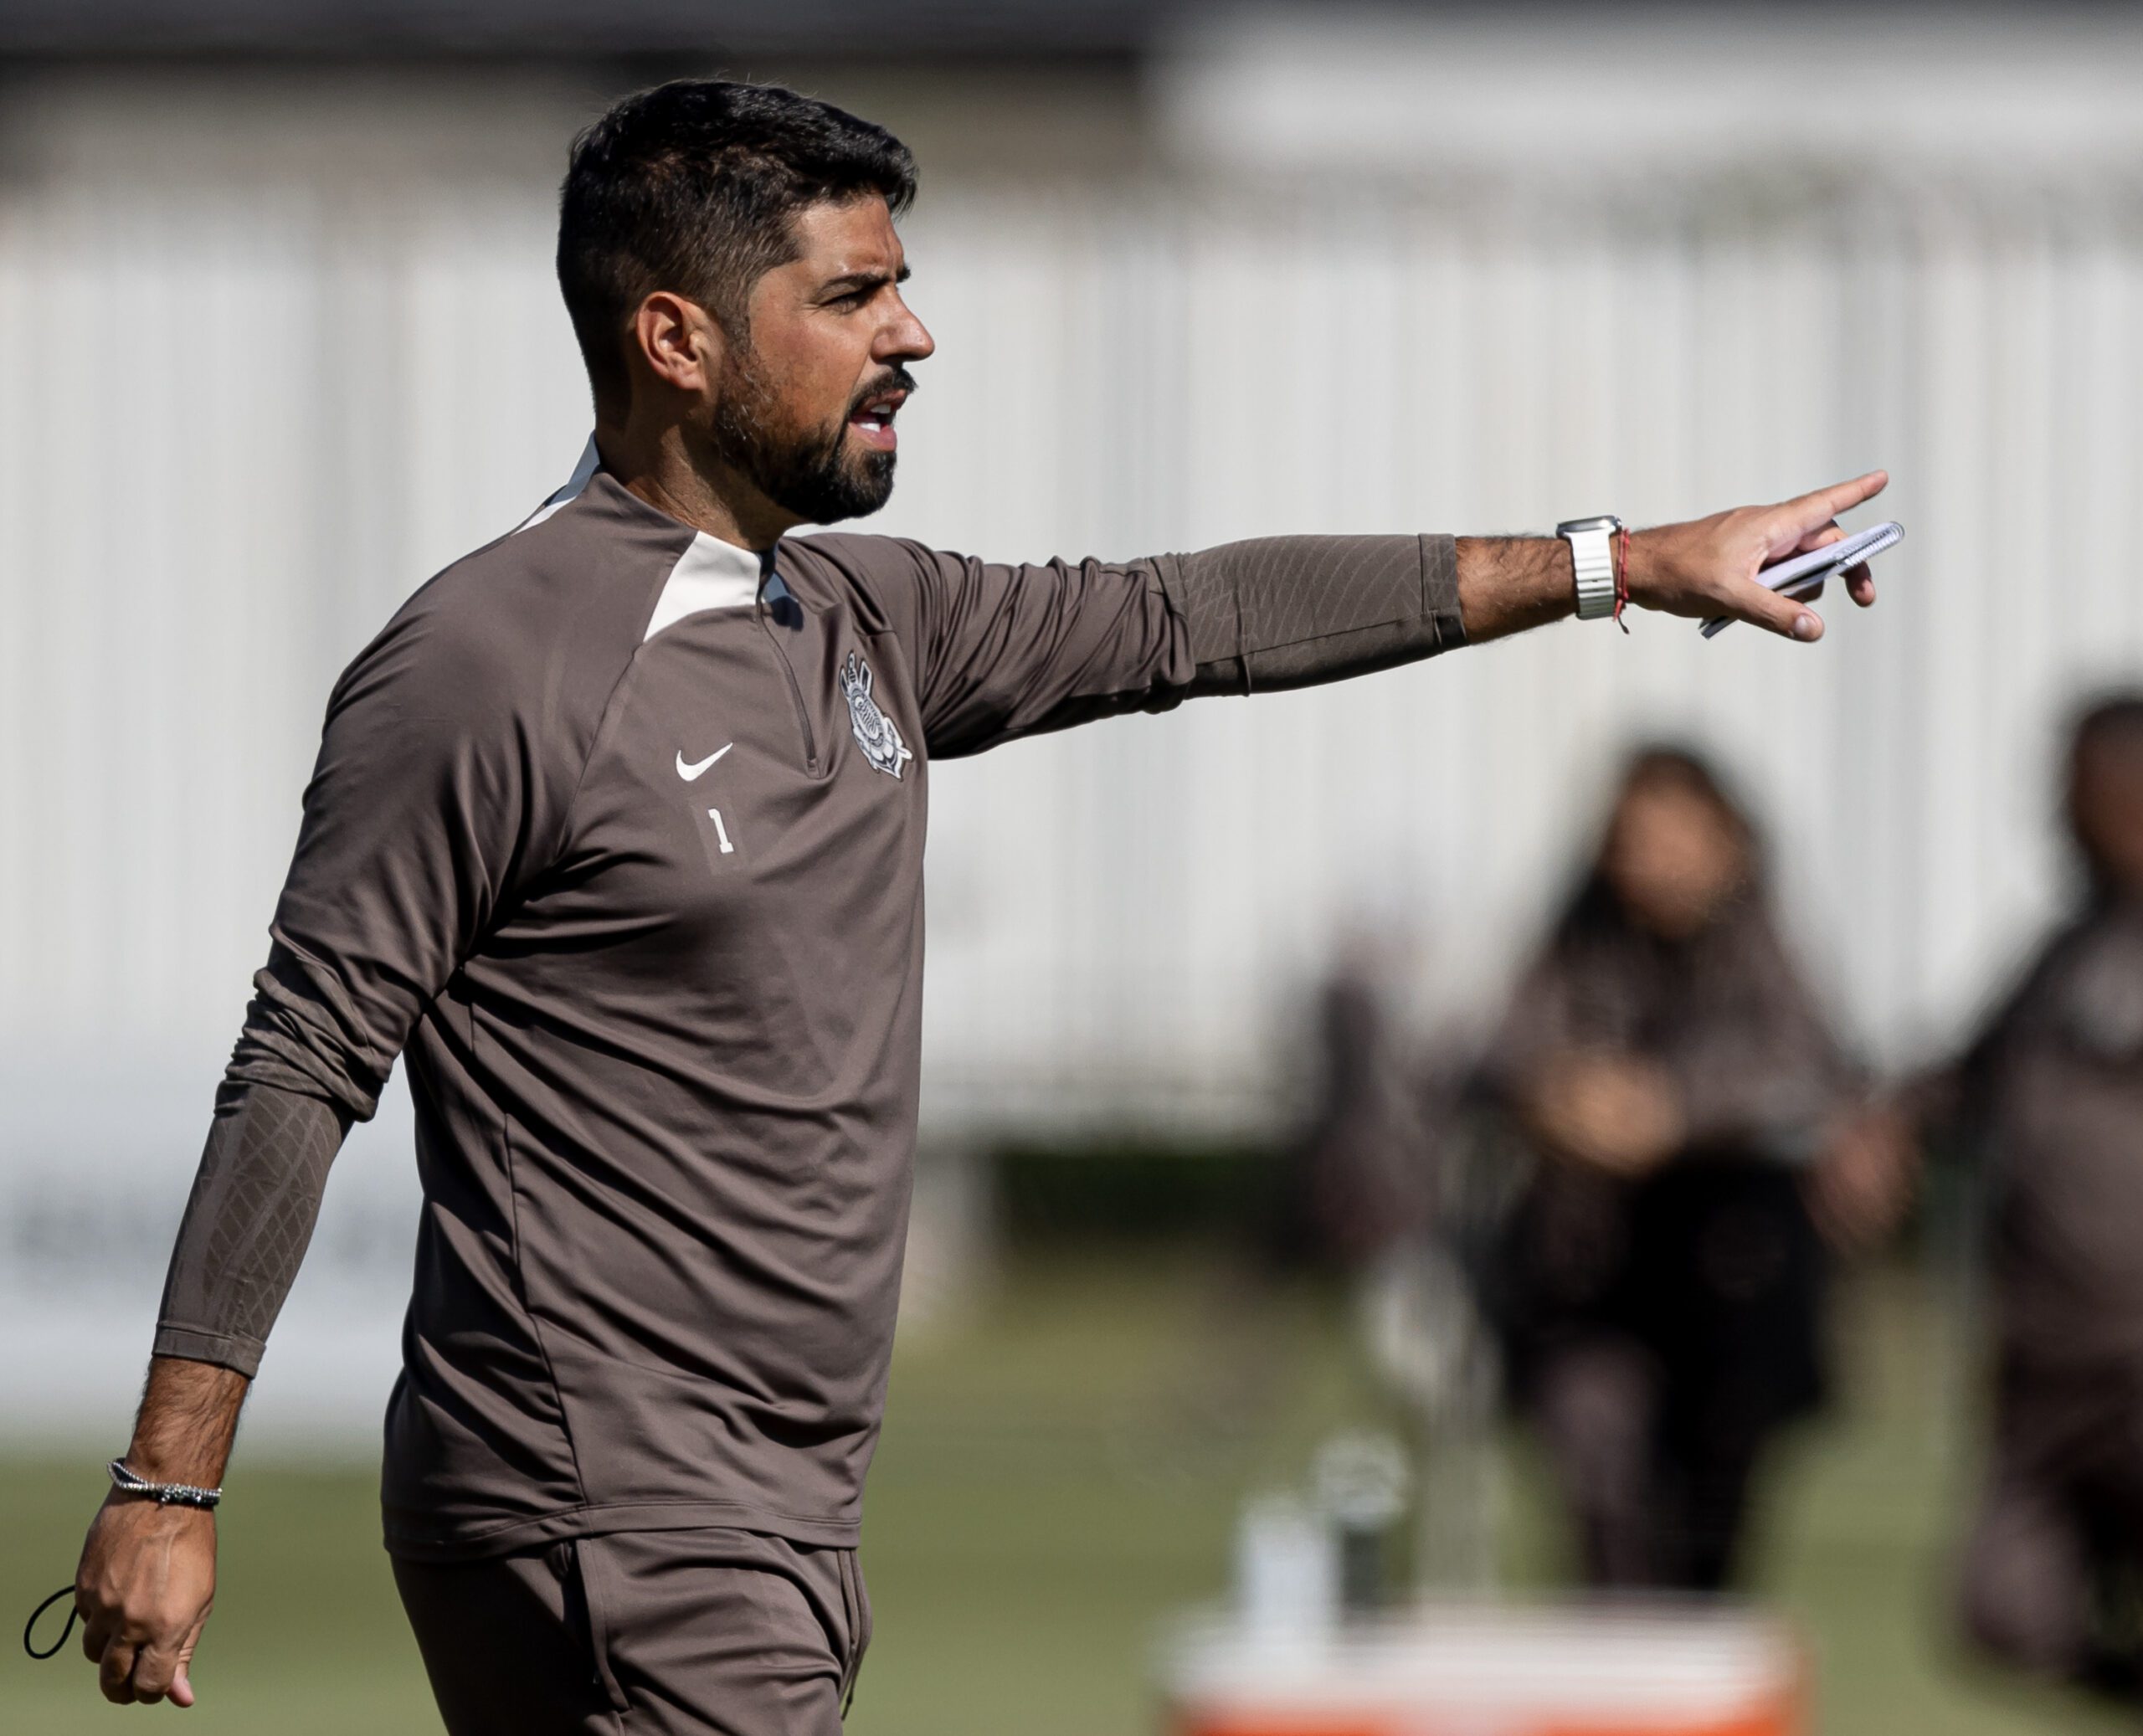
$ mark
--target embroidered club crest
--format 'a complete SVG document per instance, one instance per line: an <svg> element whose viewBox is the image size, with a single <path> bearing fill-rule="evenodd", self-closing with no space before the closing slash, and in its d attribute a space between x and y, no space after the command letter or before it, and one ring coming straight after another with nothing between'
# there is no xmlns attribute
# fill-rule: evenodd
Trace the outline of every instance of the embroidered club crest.
<svg viewBox="0 0 2143 1736"><path fill-rule="evenodd" d="M871 766L899 780L904 764L914 757L905 746L893 721L883 712L872 698L873 674L856 652L851 650L840 672L840 681L849 709L853 732Z"/></svg>

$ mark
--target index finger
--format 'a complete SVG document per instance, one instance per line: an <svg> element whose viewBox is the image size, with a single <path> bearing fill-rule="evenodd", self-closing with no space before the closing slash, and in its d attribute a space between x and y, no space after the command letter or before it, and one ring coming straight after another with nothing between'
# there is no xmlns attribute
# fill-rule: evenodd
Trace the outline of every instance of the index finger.
<svg viewBox="0 0 2143 1736"><path fill-rule="evenodd" d="M136 1659L136 1646L122 1636L115 1636L105 1646L100 1662L100 1689L109 1701L121 1704L130 1703L133 1698L131 1676Z"/></svg>
<svg viewBox="0 0 2143 1736"><path fill-rule="evenodd" d="M1853 479L1822 488L1781 504L1777 510L1791 523L1796 536L1801 536L1878 494L1888 484L1887 472L1878 469Z"/></svg>

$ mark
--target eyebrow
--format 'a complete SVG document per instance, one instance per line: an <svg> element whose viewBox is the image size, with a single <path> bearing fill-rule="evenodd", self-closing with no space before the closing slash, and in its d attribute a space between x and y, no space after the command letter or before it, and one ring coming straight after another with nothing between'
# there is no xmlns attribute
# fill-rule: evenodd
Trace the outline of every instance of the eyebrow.
<svg viewBox="0 0 2143 1736"><path fill-rule="evenodd" d="M865 270L842 275L822 285L822 291L843 292L858 289L878 287L888 283L905 283L912 275L909 268L904 262L895 273L881 270Z"/></svg>

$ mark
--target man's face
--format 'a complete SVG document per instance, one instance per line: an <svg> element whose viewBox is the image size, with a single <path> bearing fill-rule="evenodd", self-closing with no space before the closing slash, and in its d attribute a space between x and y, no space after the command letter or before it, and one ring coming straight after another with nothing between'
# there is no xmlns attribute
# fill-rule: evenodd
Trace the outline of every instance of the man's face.
<svg viewBox="0 0 2143 1736"><path fill-rule="evenodd" d="M905 365L932 355L935 342L902 300L898 285L908 273L885 200L874 197L807 208L794 223L799 257L762 275L749 295L747 342L727 350L710 431L718 457L750 480L770 501L802 521L825 524L876 511L891 496L897 446L893 419L915 384Z"/></svg>

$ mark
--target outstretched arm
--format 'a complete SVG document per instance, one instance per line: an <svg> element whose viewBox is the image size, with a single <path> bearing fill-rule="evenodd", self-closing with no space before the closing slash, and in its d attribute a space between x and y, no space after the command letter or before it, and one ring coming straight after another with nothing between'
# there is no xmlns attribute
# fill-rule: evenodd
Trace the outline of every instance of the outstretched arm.
<svg viewBox="0 0 2143 1736"><path fill-rule="evenodd" d="M923 732L933 758L973 753L1013 739L1132 710L1163 710L1198 695L1269 691L1344 680L1545 624L1575 612L1575 584L1569 546L1560 537L1292 537L1259 539L1118 564L1097 561L1003 566L886 537L833 535L808 540L887 609L916 670ZM1640 608L1696 618L1727 616L1806 642L1821 635L1821 619L1756 582L1760 568L1789 553L1839 539L1836 516L1878 493L1887 479L1880 471L1791 501L1633 532L1626 572L1631 601ZM1872 602L1873 584L1862 568L1846 578L1855 602Z"/></svg>

